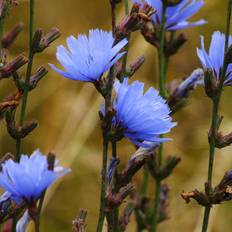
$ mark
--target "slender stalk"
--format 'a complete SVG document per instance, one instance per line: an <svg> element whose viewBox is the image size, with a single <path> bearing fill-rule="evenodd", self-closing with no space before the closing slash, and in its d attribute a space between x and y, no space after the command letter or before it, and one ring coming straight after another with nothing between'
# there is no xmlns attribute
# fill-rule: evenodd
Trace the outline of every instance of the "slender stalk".
<svg viewBox="0 0 232 232"><path fill-rule="evenodd" d="M102 163L101 180L101 191L100 206L98 222L97 228L97 232L101 232L103 228L103 226L105 215L104 210L105 206L106 182L106 174L107 168L108 144L108 140L103 135L103 146Z"/></svg>
<svg viewBox="0 0 232 232"><path fill-rule="evenodd" d="M141 191L142 196L146 197L148 193L149 176L149 171L147 167L148 166L145 166L143 172L143 181Z"/></svg>
<svg viewBox="0 0 232 232"><path fill-rule="evenodd" d="M162 16L160 34L160 46L158 49L159 72L159 84L160 96L165 97L166 92L165 87L165 82L167 70L167 63L165 59L164 49L165 29L165 7L163 4L162 12ZM154 206L152 214L151 228L150 231L153 232L157 232L158 220L159 215L158 215L160 200L160 196L161 182L160 180L156 180L156 188ZM163 145L161 142L159 149L157 158L157 162L159 167L162 165L163 149Z"/></svg>
<svg viewBox="0 0 232 232"><path fill-rule="evenodd" d="M129 4L128 0L123 0L124 3L125 13L127 16L129 13Z"/></svg>
<svg viewBox="0 0 232 232"><path fill-rule="evenodd" d="M35 222L35 232L39 232L40 230L40 224L41 212L45 196L46 191L44 191L40 199L37 211L37 216Z"/></svg>
<svg viewBox="0 0 232 232"><path fill-rule="evenodd" d="M29 88L29 84L30 78L32 71L33 60L34 56L33 49L33 36L34 32L35 16L35 0L30 0L30 8L29 13L30 17L29 22L30 20L29 27L29 60L27 68L26 76L24 85L24 89L23 93L22 100L21 110L19 118L19 125L22 126L24 122L26 110L28 96ZM20 157L21 143L21 139L18 139L16 142L16 158L18 161Z"/></svg>
<svg viewBox="0 0 232 232"><path fill-rule="evenodd" d="M118 232L119 230L119 226L118 228L119 222L119 210L117 206L114 210L113 215L113 220L112 231L114 232ZM112 142L112 156L113 158L117 158L117 146L116 142ZM114 182L115 184L115 181L117 177L117 169L115 169L114 178L113 184ZM113 188L113 192L115 190L114 186Z"/></svg>
<svg viewBox="0 0 232 232"><path fill-rule="evenodd" d="M122 70L120 78L121 83L122 82L124 77L125 77L126 71L127 62L128 58L129 44L130 39L130 35L129 34L127 38L128 42L126 46L125 45L125 50L126 54L123 56L122 63ZM128 0L124 0L123 2L124 2L125 15L129 15L129 5Z"/></svg>
<svg viewBox="0 0 232 232"><path fill-rule="evenodd" d="M102 164L102 168L101 175L102 173L101 182L101 191L100 204L99 215L98 219L97 232L101 232L103 228L104 218L105 220L105 215L104 211L106 202L106 178L107 166L108 150L108 146L109 142L108 137L108 132L110 131L111 125L111 120L106 119L106 126L103 130L103 145ZM114 68L113 66L110 70L108 78L107 94L105 98L105 106L106 118L107 116L111 105L112 91L114 79Z"/></svg>
<svg viewBox="0 0 232 232"><path fill-rule="evenodd" d="M208 174L207 181L210 187L211 185L212 187L212 179L213 169L215 150L215 146L216 138L217 126L218 114L218 110L220 99L220 94L221 94L220 92L213 102L212 116L211 127L211 137L209 147L209 157L208 170ZM205 209L203 223L202 228L202 232L206 232L207 230L210 213L211 206L206 206Z"/></svg>
<svg viewBox="0 0 232 232"><path fill-rule="evenodd" d="M208 175L207 179L209 186L213 186L212 185L213 165L214 163L215 145L217 129L218 113L219 104L223 86L223 83L226 77L227 64L224 60L224 63L222 71L220 77L220 85L217 93L213 101L212 117L211 124L211 137L209 147L210 145L209 152ZM228 48L229 37L230 33L231 16L232 6L232 0L228 0L227 16L226 23L226 29L225 50L225 55ZM208 205L205 209L202 227L202 232L207 232L208 225L209 221L211 207L209 206Z"/></svg>

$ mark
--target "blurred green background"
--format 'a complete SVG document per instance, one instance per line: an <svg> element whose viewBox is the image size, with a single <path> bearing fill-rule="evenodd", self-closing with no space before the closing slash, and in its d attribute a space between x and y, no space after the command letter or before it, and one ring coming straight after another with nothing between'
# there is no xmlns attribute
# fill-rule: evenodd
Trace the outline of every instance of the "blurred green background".
<svg viewBox="0 0 232 232"><path fill-rule="evenodd" d="M36 56L34 68L44 64L51 71L40 83L37 89L31 92L28 103L27 119L39 119L39 127L23 141L23 153L30 153L38 147L44 153L51 151L55 152L58 156L62 165L72 168L72 172L51 188L47 194L46 202L42 218L42 231L56 232L71 231L71 224L81 207L88 209L87 231L95 231L99 205L98 201L99 197L101 154L101 136L98 110L102 100L97 94L92 85L71 81L61 77L49 68L47 63L57 64L55 57L56 45L65 44L65 38L71 34L85 33L92 28L101 28L110 31L110 8L107 0L38 0L36 4L36 28L42 28L46 31L55 26L61 30L62 37L43 53ZM170 136L174 138L172 142L168 142L165 146L165 155L174 154L182 157L182 161L174 173L167 181L170 188L170 219L160 225L160 231L168 231L175 232L180 231L197 232L201 224L203 211L196 203L192 202L188 205L184 203L180 196L182 190L202 189L207 173L208 148L207 135L211 107L210 102L206 97L202 88L198 88L191 96L189 100L189 105L173 118L179 123ZM188 41L177 55L172 58L168 72L169 80L185 77L200 65L196 55L196 49L199 45L199 34L205 35L207 47L212 32L216 30L225 31L226 1L206 0L205 6L194 19L205 18L209 23L204 26L185 30ZM129 62L141 55L146 56L146 62L133 78L145 82L147 87L157 85L156 72L156 52L154 48L145 42L143 38L139 33L135 33L132 37L129 54ZM25 23L25 28L10 51L10 59L21 53L27 55L28 25L28 1L20 1L20 5L14 8L6 22L5 30L9 29L14 23L21 21ZM232 227L232 202L227 203L213 208L211 218L211 232L230 232ZM231 147L218 151L215 159L214 180L215 185L225 172L232 167L232 160ZM231 102L232 94L229 86L224 92L221 105L221 112L225 117L223 125L223 132L229 132L232 128L232 111ZM15 146L14 142L7 133L4 121L0 121L0 153L15 152ZM119 143L119 154L122 168L134 150L134 148L129 142L125 140ZM0 85L0 99L15 88L10 80L3 80ZM122 17L124 9L120 4L118 8L118 19ZM136 176L134 183L140 187L141 173ZM126 231L135 231L134 218ZM150 186L152 196L154 188L152 180Z"/></svg>

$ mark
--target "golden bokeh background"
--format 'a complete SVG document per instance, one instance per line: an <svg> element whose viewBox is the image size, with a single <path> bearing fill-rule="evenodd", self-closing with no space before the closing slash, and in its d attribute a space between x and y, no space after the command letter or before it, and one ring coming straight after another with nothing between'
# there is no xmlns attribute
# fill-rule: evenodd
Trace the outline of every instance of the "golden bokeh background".
<svg viewBox="0 0 232 232"><path fill-rule="evenodd" d="M71 34L85 33L92 28L101 28L110 31L110 9L108 0L37 0L36 5L36 28L42 28L46 31L55 26L59 28L62 34L61 38L43 53L36 55L34 69L43 64L51 71L40 83L37 89L30 93L27 110L27 119L39 119L39 127L23 141L23 153L30 153L38 147L44 153L51 151L55 152L59 158L61 164L72 169L71 173L57 183L48 191L42 218L42 231L57 232L71 231L71 224L81 207L88 209L87 226L87 231L95 231L98 213L101 159L101 135L98 110L102 100L91 84L84 84L63 78L49 68L47 64L52 63L57 64L55 57L56 45L65 44L65 38ZM201 86L190 97L188 106L173 117L178 124L171 134L173 141L165 144L165 155L171 154L180 156L182 161L173 174L167 181L170 188L170 219L161 224L159 232L175 232L179 231L198 232L202 221L202 208L195 203L185 204L179 195L183 190L202 189L207 174L208 158L207 132L210 124L210 102L206 97ZM188 40L179 53L172 57L168 73L169 80L176 78L182 78L190 74L196 68L201 66L196 55L196 49L199 45L199 38L200 34L205 36L207 47L210 40L211 33L216 30L224 31L226 16L226 1L206 0L203 8L193 19L205 18L209 23L204 26L184 30ZM146 62L133 78L145 82L147 87L154 85L157 86L156 63L156 52L154 48L145 42L143 38L139 33L135 33L130 41L129 61L133 61L137 56L145 55ZM10 50L10 59L21 53L27 55L28 25L28 1L20 1L20 5L14 8L6 21L5 30L9 29L15 22L22 21L25 25L24 30ZM209 232L230 232L232 227L232 202L215 207L212 211ZM214 180L215 185L223 175L225 171L232 168L232 156L231 147L218 151L215 159ZM227 87L224 92L221 104L221 114L225 116L223 124L223 132L230 132L232 128L231 88ZM0 153L15 152L15 144L6 131L5 122L0 120ZM130 156L134 151L134 147L125 140L119 143L119 153L122 168ZM2 80L0 86L0 99L15 88L9 80ZM124 10L122 4L118 6L117 18L120 19ZM141 173L135 177L134 183L139 187L141 182ZM135 231L134 218L126 231ZM151 197L154 190L154 184L150 181Z"/></svg>

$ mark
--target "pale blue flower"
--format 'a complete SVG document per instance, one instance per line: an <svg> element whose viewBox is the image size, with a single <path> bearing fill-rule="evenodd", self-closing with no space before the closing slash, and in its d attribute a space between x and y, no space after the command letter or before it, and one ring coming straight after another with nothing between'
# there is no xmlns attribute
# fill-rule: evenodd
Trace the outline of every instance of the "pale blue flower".
<svg viewBox="0 0 232 232"><path fill-rule="evenodd" d="M143 146L144 147L149 146L150 142L155 142L160 143L169 140L168 138L161 138L160 135L167 133L177 124L172 122L172 118L169 116L170 110L167 104L164 99L160 97L158 93L154 88L149 88L144 94L144 84L138 81L134 81L130 86L128 83L128 78L125 78L122 84L117 80L114 85L114 88L116 92L116 96L113 107L117 113L113 119L113 123L115 127L119 127L123 129L124 136L130 139L134 143L139 146Z"/></svg>
<svg viewBox="0 0 232 232"><path fill-rule="evenodd" d="M19 164L11 159L5 161L2 165L2 169L0 173L0 185L10 196L10 197L16 204L20 204L24 200L28 203L39 198L44 190L45 190L56 180L71 170L58 166L57 167L58 162L56 159L54 170L48 170L48 166L47 157L43 155L39 150L35 150L30 157L26 155L22 155Z"/></svg>
<svg viewBox="0 0 232 232"><path fill-rule="evenodd" d="M85 82L94 82L98 81L102 74L110 69L125 53L119 51L128 43L127 39L124 39L116 44L114 44L114 39L112 33L97 29L89 31L89 37L83 34L79 35L76 39L73 35L67 38L67 42L68 50L63 46L58 46L56 56L61 65L63 66L65 71L60 70L50 63L50 65L53 69L65 77L73 80L77 80Z"/></svg>
<svg viewBox="0 0 232 232"><path fill-rule="evenodd" d="M27 227L29 224L31 220L31 218L29 214L28 210L26 210L23 215L19 220L17 223L16 228L16 232L25 232L27 228Z"/></svg>
<svg viewBox="0 0 232 232"><path fill-rule="evenodd" d="M209 49L209 52L207 53L204 46L204 38L205 37L201 36L201 49L197 49L197 53L202 65L204 69L208 69L212 70L213 74L214 77L218 80L219 80L223 66L225 53L225 36L222 32L217 31L213 33ZM226 79L224 83L224 85L231 85L232 83L232 64L229 64L226 71ZM232 46L232 37L230 35L228 43L230 47L231 44Z"/></svg>
<svg viewBox="0 0 232 232"><path fill-rule="evenodd" d="M204 20L199 20L195 22L191 23L187 20L199 11L199 10L204 4L204 0L184 0L175 6L167 7L165 13L166 18L166 22L165 29L169 31L174 31L182 29L189 27L197 26L205 24L207 22ZM156 13L152 15L152 19L155 24L160 24L162 19L162 10L163 4L161 0L133 0L134 2L143 4L144 2L153 7L156 11Z"/></svg>

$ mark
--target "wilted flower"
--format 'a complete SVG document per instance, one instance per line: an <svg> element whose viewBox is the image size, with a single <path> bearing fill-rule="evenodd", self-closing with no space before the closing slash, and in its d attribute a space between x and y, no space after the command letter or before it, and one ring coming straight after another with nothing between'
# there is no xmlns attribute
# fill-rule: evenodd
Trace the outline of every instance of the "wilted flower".
<svg viewBox="0 0 232 232"><path fill-rule="evenodd" d="M42 155L39 150L35 150L30 157L26 155L22 155L19 163L15 162L11 159L5 161L2 165L2 169L0 175L0 186L6 191L10 194L10 198L17 204L20 204L24 199L28 203L38 199L41 195L43 191L47 189L55 180L61 177L66 174L70 170L56 165L59 163L56 159L55 166L53 170L49 169L47 160L46 156Z"/></svg>
<svg viewBox="0 0 232 232"><path fill-rule="evenodd" d="M205 37L201 36L201 49L197 49L197 53L200 60L202 64L203 68L212 70L213 76L213 77L217 79L218 81L221 76L221 72L223 67L225 54L225 36L222 32L217 31L213 33L209 49L209 53L206 52L204 45L204 38ZM224 85L231 85L232 83L232 64L227 65L226 75L226 79L224 83ZM229 47L232 43L232 37L230 36L228 41L229 45Z"/></svg>
<svg viewBox="0 0 232 232"><path fill-rule="evenodd" d="M175 96L180 98L182 97L186 97L190 91L191 90L195 89L198 85L203 85L204 83L204 73L202 69L197 69L193 71L190 76L185 79L177 88L174 94Z"/></svg>
<svg viewBox="0 0 232 232"><path fill-rule="evenodd" d="M28 210L26 210L23 215L17 223L16 228L16 232L25 232L28 225L31 219L30 215L29 214Z"/></svg>
<svg viewBox="0 0 232 232"><path fill-rule="evenodd" d="M164 138L160 138L160 135L168 132L177 124L172 122L172 118L169 116L170 110L164 99L159 96L157 91L153 88L151 88L144 94L144 84L138 81L134 81L130 86L128 83L128 78L125 78L123 83L116 81L114 85L115 90L117 94L116 98L114 102L114 110L116 111L116 115L113 119L113 123L115 127L123 128L123 132L124 136L129 138L134 144L141 146L149 146L149 142L154 142L161 143L170 139Z"/></svg>
<svg viewBox="0 0 232 232"><path fill-rule="evenodd" d="M85 34L80 35L76 38L73 36L68 37L67 40L68 50L63 46L59 46L57 49L56 57L63 67L64 67L65 71L60 70L51 64L50 66L56 71L65 77L73 80L77 80L87 82L96 82L101 77L103 73L110 69L126 52L119 52L127 43L127 39L124 39L115 45L114 43L114 39L111 32L107 32L99 29L89 30L89 38Z"/></svg>
<svg viewBox="0 0 232 232"><path fill-rule="evenodd" d="M198 12L200 8L204 5L204 1L202 0L184 0L175 6L171 6L166 8L165 12L166 20L166 24L165 26L166 30L170 31L174 31L182 29L189 27L197 26L205 24L207 22L204 20L199 20L195 22L191 23L187 21L188 19ZM161 23L162 19L162 10L163 4L161 0L133 0L134 2L143 4L144 2L153 7L156 11L156 13L152 15L152 19L154 23L159 25Z"/></svg>

